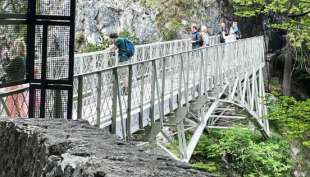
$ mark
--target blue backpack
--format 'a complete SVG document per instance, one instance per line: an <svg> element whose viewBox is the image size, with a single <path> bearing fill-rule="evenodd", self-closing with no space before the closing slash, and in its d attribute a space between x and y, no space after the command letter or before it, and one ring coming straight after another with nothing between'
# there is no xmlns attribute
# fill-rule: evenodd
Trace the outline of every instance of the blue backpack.
<svg viewBox="0 0 310 177"><path fill-rule="evenodd" d="M126 53L127 57L132 57L134 55L135 51L135 47L133 43L134 42L129 41L131 40L125 39L124 38L124 42L126 46Z"/></svg>

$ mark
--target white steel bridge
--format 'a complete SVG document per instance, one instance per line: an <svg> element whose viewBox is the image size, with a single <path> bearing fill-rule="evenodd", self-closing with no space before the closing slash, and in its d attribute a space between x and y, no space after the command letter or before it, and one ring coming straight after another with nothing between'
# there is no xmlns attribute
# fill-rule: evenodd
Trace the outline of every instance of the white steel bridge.
<svg viewBox="0 0 310 177"><path fill-rule="evenodd" d="M75 61L74 94L74 106L73 111L74 119L84 119L101 128L110 127L112 133L129 138L132 133L150 126L154 135L161 134L170 142L170 137L165 130L171 126L176 127L179 144L177 155L172 153L162 145L157 143L175 158L184 161L188 162L205 128L213 128L218 120L236 117L213 113L221 107L223 113L228 110L229 106L223 108L223 103L242 108L254 118L261 131L265 136L269 136L269 128L268 121L264 119L267 113L264 101L265 93L264 89L263 70L265 63L264 37L254 37L220 45L218 37L212 37L212 46L193 50L191 50L191 40L183 40L151 44L138 47L135 56L130 64L122 65L115 64L115 55L105 52L77 55ZM10 110L6 105L6 100L19 94L26 95L28 90L24 88L11 94L0 94L0 113L4 116L10 116ZM183 115L188 113L191 100L200 100L201 108L195 119L190 120ZM124 77L128 77L129 95L122 94L121 90ZM178 119L169 121L165 115L175 111ZM192 130L192 138L186 143L185 130ZM60 76L59 68L54 73ZM24 100L26 107L28 100ZM54 113L49 113L52 118Z"/></svg>

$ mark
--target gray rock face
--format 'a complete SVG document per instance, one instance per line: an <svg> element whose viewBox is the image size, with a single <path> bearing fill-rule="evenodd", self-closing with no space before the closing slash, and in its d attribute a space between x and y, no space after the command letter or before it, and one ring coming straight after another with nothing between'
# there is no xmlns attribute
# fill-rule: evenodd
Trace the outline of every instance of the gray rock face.
<svg viewBox="0 0 310 177"><path fill-rule="evenodd" d="M99 41L100 34L108 35L109 33L114 32L129 31L135 34L141 42L148 42L159 38L159 32L155 24L155 14L142 7L138 2L134 2L126 0L79 0L77 4L76 29L77 32L83 32L90 43L98 43Z"/></svg>
<svg viewBox="0 0 310 177"><path fill-rule="evenodd" d="M107 35L112 32L128 31L136 35L142 44L160 40L161 38L155 19L157 13L151 9L147 9L140 4L139 1L121 0L77 0L76 32L84 33L88 42L93 43L98 43L100 39L100 34ZM210 34L216 34L219 30L219 23L221 19L221 13L222 9L220 3L216 0L203 0L201 3L201 8L196 10L200 11L201 16L188 17L188 19L181 22L186 26L190 26L192 23L196 23L200 25L208 25ZM178 33L180 38L188 37L189 31L185 31L185 28Z"/></svg>
<svg viewBox="0 0 310 177"><path fill-rule="evenodd" d="M88 123L75 121L68 122L63 120L21 119L10 120L6 119L0 119L0 177L162 177L200 177L207 176L207 174L191 169L189 165L173 161L168 157L156 155L134 145L123 142L105 131L90 127Z"/></svg>

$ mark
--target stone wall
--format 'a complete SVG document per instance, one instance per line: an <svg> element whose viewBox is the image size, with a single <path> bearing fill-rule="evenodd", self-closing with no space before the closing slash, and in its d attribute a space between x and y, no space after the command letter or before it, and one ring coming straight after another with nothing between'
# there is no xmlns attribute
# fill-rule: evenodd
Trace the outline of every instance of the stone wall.
<svg viewBox="0 0 310 177"><path fill-rule="evenodd" d="M69 122L62 120L28 119L16 119L12 120L4 119L0 119L0 177L162 177L198 177L209 176L208 174L191 169L190 166L182 163L176 162L165 156L158 155L148 152L144 147L138 147L133 143L126 143L120 140L103 130L93 128L86 122L73 121Z"/></svg>

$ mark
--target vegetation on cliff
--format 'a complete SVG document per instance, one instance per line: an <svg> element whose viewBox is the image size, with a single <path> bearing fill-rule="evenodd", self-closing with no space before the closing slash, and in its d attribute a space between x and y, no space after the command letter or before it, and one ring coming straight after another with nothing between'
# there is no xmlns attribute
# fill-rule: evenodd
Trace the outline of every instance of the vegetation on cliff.
<svg viewBox="0 0 310 177"><path fill-rule="evenodd" d="M161 34L165 40L169 40L177 38L177 34L184 26L190 24L185 24L190 21L195 22L191 19L201 19L202 17L201 11L203 2L203 0L176 0L178 1L172 0L139 0L143 5L156 11L157 12L156 19L157 25L160 30Z"/></svg>

